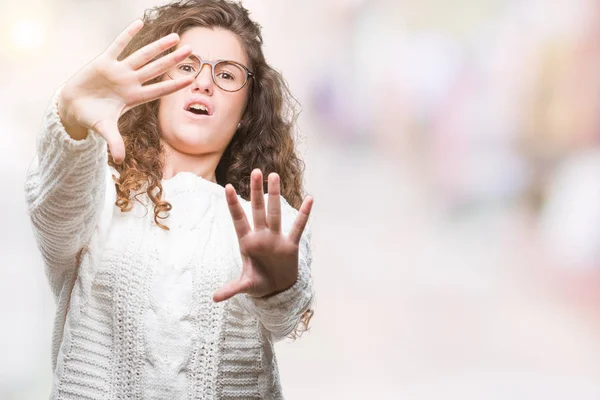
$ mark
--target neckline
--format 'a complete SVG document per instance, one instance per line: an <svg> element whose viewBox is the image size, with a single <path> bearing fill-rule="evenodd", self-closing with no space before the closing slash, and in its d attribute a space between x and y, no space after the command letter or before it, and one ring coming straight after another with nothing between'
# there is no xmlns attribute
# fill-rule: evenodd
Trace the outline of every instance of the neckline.
<svg viewBox="0 0 600 400"><path fill-rule="evenodd" d="M224 187L217 183L206 179L189 171L180 171L170 178L161 180L162 187L170 191L184 191L200 185L212 191L220 193L224 193Z"/></svg>

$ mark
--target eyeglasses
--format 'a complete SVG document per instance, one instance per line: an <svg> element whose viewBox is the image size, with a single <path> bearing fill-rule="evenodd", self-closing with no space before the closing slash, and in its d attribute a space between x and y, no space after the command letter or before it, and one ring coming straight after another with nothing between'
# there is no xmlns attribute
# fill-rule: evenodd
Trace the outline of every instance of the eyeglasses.
<svg viewBox="0 0 600 400"><path fill-rule="evenodd" d="M212 77L213 82L221 89L228 92L235 92L241 90L254 75L248 68L238 62L226 60L207 61L201 60L199 56L192 54L185 60L168 70L167 74L171 79L175 79L183 77L192 76L196 79L205 64L211 65Z"/></svg>

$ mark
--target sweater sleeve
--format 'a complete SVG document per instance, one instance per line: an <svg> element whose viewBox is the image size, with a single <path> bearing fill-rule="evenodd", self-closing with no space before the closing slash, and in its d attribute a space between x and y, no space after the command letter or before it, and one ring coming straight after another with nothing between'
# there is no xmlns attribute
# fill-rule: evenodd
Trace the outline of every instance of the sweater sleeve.
<svg viewBox="0 0 600 400"><path fill-rule="evenodd" d="M25 184L25 193L28 210L37 244L43 259L53 292L57 295L66 274L71 275L77 267L79 251L89 242L101 212L106 190L105 185L108 170L106 141L90 129L86 139L77 141L70 137L61 122L58 114L57 101L61 93L62 87L55 92L43 118L40 132L37 139L37 151L27 173Z"/></svg>
<svg viewBox="0 0 600 400"><path fill-rule="evenodd" d="M241 306L257 318L272 335L274 341L282 340L291 333L297 327L304 312L310 309L313 303L315 293L312 285L311 270L312 255L310 242L311 236L310 219L301 237L299 246L298 277L294 285L282 292L265 298L255 298L246 294L238 295ZM282 226L282 233L288 235L299 211L289 205L285 199L281 196ZM247 208L248 219L252 221L251 209ZM268 201L268 195L265 193L265 206Z"/></svg>

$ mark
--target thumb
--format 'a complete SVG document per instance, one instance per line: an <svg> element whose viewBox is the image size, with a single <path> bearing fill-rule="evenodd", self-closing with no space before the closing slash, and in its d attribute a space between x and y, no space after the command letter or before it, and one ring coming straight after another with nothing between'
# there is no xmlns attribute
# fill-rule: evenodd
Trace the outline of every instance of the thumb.
<svg viewBox="0 0 600 400"><path fill-rule="evenodd" d="M112 157L115 163L121 163L125 157L125 147L123 139L118 129L116 121L101 120L91 128L94 130L105 139L108 144Z"/></svg>
<svg viewBox="0 0 600 400"><path fill-rule="evenodd" d="M238 280L234 280L229 282L224 285L213 294L213 302L219 302L224 301L229 299L237 294L245 292L250 286L250 284L242 282L239 278Z"/></svg>

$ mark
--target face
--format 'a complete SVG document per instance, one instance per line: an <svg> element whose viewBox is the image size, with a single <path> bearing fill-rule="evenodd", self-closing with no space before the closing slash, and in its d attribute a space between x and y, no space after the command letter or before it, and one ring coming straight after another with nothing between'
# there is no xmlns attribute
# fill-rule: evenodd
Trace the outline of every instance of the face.
<svg viewBox="0 0 600 400"><path fill-rule="evenodd" d="M211 65L204 65L193 83L185 88L160 99L158 114L158 119L162 140L174 151L188 155L222 154L231 140L243 115L247 103L249 84L237 92L228 92L221 89L212 81ZM248 59L237 36L228 30L196 27L188 30L181 35L178 47L188 44L192 47L192 52L204 60L228 60L235 61L249 67ZM190 103L199 103L208 107L210 115L199 115L188 110ZM164 79L172 79L165 75Z"/></svg>

